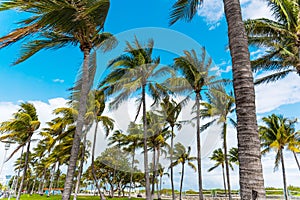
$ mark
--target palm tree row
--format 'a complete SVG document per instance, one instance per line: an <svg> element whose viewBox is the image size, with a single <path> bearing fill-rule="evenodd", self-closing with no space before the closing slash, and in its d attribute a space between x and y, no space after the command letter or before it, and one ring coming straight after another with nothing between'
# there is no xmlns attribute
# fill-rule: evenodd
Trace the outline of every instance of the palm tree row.
<svg viewBox="0 0 300 200"><path fill-rule="evenodd" d="M63 199L66 200L70 198L74 174L80 148L80 142L84 135L85 114L87 109L87 98L90 90L89 83L93 82L89 75L89 65L91 49L103 44L109 36L102 33L105 21L109 8L109 1L103 0L95 0L73 1L66 0L60 1L27 1L11 0L1 3L1 10L17 9L23 12L31 13L29 18L20 22L21 26L6 36L0 38L1 48L25 38L39 38L35 40L30 40L24 47L24 54L15 63L21 63L42 49L62 47L68 44L78 45L83 53L83 63L81 84L78 90L80 94L78 99L79 105L76 126L64 191ZM239 0L224 0L224 7L228 28L229 46L232 58L234 91L236 99L237 127L238 136L241 196L244 199L249 199L255 196L259 198L265 198L259 147L259 140L255 110L255 97L248 46L245 27L242 21L240 4ZM139 88L141 89L140 107L143 114L144 148L144 162L147 198L150 198L147 149L146 91L152 94L155 102L159 99L161 94L165 95L164 89L159 85L149 82L150 75L157 66L160 60L149 57L152 51L151 46L145 50L132 51L128 44L128 53L133 55L138 54L140 59L135 60L128 56L127 63L119 62L127 56L123 56L111 63L111 66L119 67L123 65L124 68L116 70L120 74L107 79L112 86L114 92L118 91L122 94L113 102L116 107L134 91ZM298 66L299 60L299 45L299 4L294 0L285 1L283 6L282 2L270 0L270 4L280 23L269 22L274 28L268 32L264 40L267 47L275 47L273 53L262 60L267 62L264 69L280 66L287 70L287 66ZM202 87L207 84L210 79L205 80L187 73L186 80L193 80L197 82L190 83L196 96L197 146L197 156L199 176L198 180L199 190L199 198L203 200L202 188L200 138L200 104ZM194 17L203 0L181 1L175 2L170 15L170 25L181 19L189 21ZM176 59L174 66L180 69L184 66L192 66L189 60L195 58L195 52L185 52L185 56ZM125 79L118 81L118 77L122 77L126 71L132 79L132 75L139 75L140 79L135 81L138 87L119 88L133 80ZM131 62L135 65L143 65L140 71L125 65ZM263 29L258 26L251 34L256 34ZM283 72L276 77L282 77L287 73ZM265 25L265 20L261 24L266 28L270 28ZM184 82L168 81L174 84ZM269 81L278 79L273 76ZM182 70L182 76L188 71ZM30 142L26 148L30 149ZM250 181L255 183L249 186ZM260 60L257 66L261 66ZM283 62L278 64L278 60ZM187 89L183 87L178 89ZM197 64L202 62L194 62Z"/></svg>

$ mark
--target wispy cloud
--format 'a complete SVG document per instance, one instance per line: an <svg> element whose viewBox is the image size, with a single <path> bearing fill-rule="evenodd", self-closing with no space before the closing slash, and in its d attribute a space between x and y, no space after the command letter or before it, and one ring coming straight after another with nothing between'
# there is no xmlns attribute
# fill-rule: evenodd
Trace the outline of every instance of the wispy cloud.
<svg viewBox="0 0 300 200"><path fill-rule="evenodd" d="M295 103L300 102L300 92L299 77L298 75L294 73L287 76L286 78L273 83L265 84L260 85L255 87L256 95L256 99L257 113L263 113L271 111L276 109L283 105L287 104L291 104ZM260 75L255 78L258 78L268 74L264 73L266 74L260 74Z"/></svg>
<svg viewBox="0 0 300 200"><path fill-rule="evenodd" d="M62 79L60 79L56 78L58 79L53 79L53 82L58 83L64 83L64 80Z"/></svg>

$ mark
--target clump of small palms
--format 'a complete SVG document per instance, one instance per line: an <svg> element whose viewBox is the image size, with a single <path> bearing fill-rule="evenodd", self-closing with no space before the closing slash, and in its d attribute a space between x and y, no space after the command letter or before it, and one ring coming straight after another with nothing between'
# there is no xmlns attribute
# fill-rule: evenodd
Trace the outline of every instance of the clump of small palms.
<svg viewBox="0 0 300 200"><path fill-rule="evenodd" d="M222 167L222 171L223 181L225 193L226 195L226 177L224 169L225 169L225 156L222 149L220 148L215 150L214 150L211 157L210 156L210 160L215 161L215 165L207 170L209 171L207 172L210 172L220 166ZM231 169L233 170L233 167L231 163L230 162L228 163Z"/></svg>
<svg viewBox="0 0 300 200"><path fill-rule="evenodd" d="M286 179L286 175L283 150L286 148L293 152L300 152L300 147L297 145L295 145L295 139L299 139L299 132L295 132L295 127L296 120L291 120L280 115L273 114L267 117L263 117L262 119L265 125L259 126L260 139L261 139L262 154L265 154L273 150L276 152L275 163L274 171L278 169L280 162L281 164L283 178L284 190L284 196L286 200L288 199L287 186Z"/></svg>
<svg viewBox="0 0 300 200"><path fill-rule="evenodd" d="M174 160L172 164L170 165L173 166L173 167L178 165L181 164L181 175L180 186L180 190L179 199L181 200L182 198L182 193L183 181L185 170L185 164L186 164L196 171L196 166L191 162L197 160L197 157L192 156L190 155L191 151L191 147L189 146L186 150L186 147L180 143L176 143L175 145L174 152Z"/></svg>
<svg viewBox="0 0 300 200"><path fill-rule="evenodd" d="M19 188L17 198L19 200L22 192L23 186L27 171L28 167L29 160L30 148L32 137L37 129L39 128L40 124L36 110L33 104L29 103L21 103L19 111L13 114L13 119L1 123L0 128L1 133L7 133L0 136L0 141L7 139L15 142L19 144L18 146L9 157L8 160L22 147L27 145L26 150L25 159L24 163L23 174Z"/></svg>

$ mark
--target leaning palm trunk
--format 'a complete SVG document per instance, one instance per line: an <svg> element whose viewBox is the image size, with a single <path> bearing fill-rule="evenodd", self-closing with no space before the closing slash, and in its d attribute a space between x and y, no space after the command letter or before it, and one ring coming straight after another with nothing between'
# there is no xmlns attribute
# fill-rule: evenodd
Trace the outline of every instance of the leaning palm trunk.
<svg viewBox="0 0 300 200"><path fill-rule="evenodd" d="M174 184L173 169L172 163L173 161L173 156L174 140L174 126L172 126L171 129L171 140L170 155L170 177L171 183L172 195L172 199L175 199Z"/></svg>
<svg viewBox="0 0 300 200"><path fill-rule="evenodd" d="M146 194L146 200L151 200L150 185L149 177L148 160L147 140L147 126L146 109L146 96L145 98L146 93L145 89L145 85L143 85L142 88L142 95L143 113L143 135L144 155L144 164L145 176L146 188L145 186Z"/></svg>
<svg viewBox="0 0 300 200"><path fill-rule="evenodd" d="M19 181L18 180L20 176L21 168L19 168L18 171L17 176L15 180L14 187L14 194L16 197L18 187L18 183ZM21 154L20 159L20 164L21 166L23 151L24 153L24 146L22 146Z"/></svg>
<svg viewBox="0 0 300 200"><path fill-rule="evenodd" d="M182 163L182 170L181 175L180 188L179 200L182 200L182 188L183 184L184 170L184 163Z"/></svg>
<svg viewBox="0 0 300 200"><path fill-rule="evenodd" d="M105 200L105 198L100 189L100 187L98 183L98 180L96 176L94 160L95 160L95 150L97 138L98 124L96 120L96 124L94 134L92 150L91 163L92 175L97 189L100 196L100 200Z"/></svg>
<svg viewBox="0 0 300 200"><path fill-rule="evenodd" d="M296 154L293 150L293 154L298 167L298 168L300 172L300 165Z"/></svg>
<svg viewBox="0 0 300 200"><path fill-rule="evenodd" d="M155 169L155 179L157 176L158 168L160 160L160 146L158 146L157 151L157 157ZM156 183L157 192L156 190L157 194L157 198L160 199L160 192L158 188L158 180Z"/></svg>
<svg viewBox="0 0 300 200"><path fill-rule="evenodd" d="M53 171L50 178L49 191L47 195L48 198L51 194L52 192L52 190L54 179L55 174L56 170L56 162L53 168ZM50 171L51 173L51 170Z"/></svg>
<svg viewBox="0 0 300 200"><path fill-rule="evenodd" d="M225 194L226 198L227 196L227 191L226 186L225 173L224 166L222 163L222 172L223 178L223 182Z"/></svg>
<svg viewBox="0 0 300 200"><path fill-rule="evenodd" d="M86 135L84 136L84 140L83 142L81 156L79 169L78 170L78 174L75 188L74 197L74 198L72 199L77 200L77 198L80 187L81 176L83 171L83 167L85 154L86 142Z"/></svg>
<svg viewBox="0 0 300 200"><path fill-rule="evenodd" d="M283 152L281 148L280 150L280 156L282 167L283 180L284 188L284 199L287 200L288 200L287 184L286 179L285 167L284 162Z"/></svg>
<svg viewBox="0 0 300 200"><path fill-rule="evenodd" d="M231 193L230 180L229 169L229 165L227 153L227 137L226 139L227 135L227 124L226 121L223 125L223 139L224 153L226 173L227 180L227 184L229 200L233 199L232 198ZM226 195L226 190L225 193Z"/></svg>
<svg viewBox="0 0 300 200"><path fill-rule="evenodd" d="M33 195L36 183L36 179L38 178L35 178L34 181L30 194L31 197Z"/></svg>
<svg viewBox="0 0 300 200"><path fill-rule="evenodd" d="M129 200L131 197L131 193L133 185L133 172L134 168L135 154L135 148L133 148L132 157L132 163L130 164L132 164L130 172L130 181L129 196Z"/></svg>
<svg viewBox="0 0 300 200"><path fill-rule="evenodd" d="M26 175L27 170L28 166L28 161L30 149L30 142L31 138L30 136L28 141L26 153L24 166L22 179L21 180L20 187L19 187L17 196L16 200L20 200L20 198L22 191L23 186Z"/></svg>
<svg viewBox="0 0 300 200"><path fill-rule="evenodd" d="M46 168L44 168L43 175L39 185L39 194L42 195L43 194L44 182L46 174Z"/></svg>
<svg viewBox="0 0 300 200"><path fill-rule="evenodd" d="M153 161L152 170L153 168L152 177L152 184L151 191L152 199L154 199L155 185L156 169L156 152L157 152L155 147L154 146L153 153Z"/></svg>
<svg viewBox="0 0 300 200"><path fill-rule="evenodd" d="M233 81L236 104L237 121L238 149L239 159L240 191L241 199L265 199L264 179L263 178L260 149L260 143L257 126L255 100L255 94L253 80L253 76L251 68L247 37L241 15L241 9L239 0L223 0L224 4L224 9L228 26L228 30L229 44L232 61Z"/></svg>
<svg viewBox="0 0 300 200"><path fill-rule="evenodd" d="M90 49L88 48L84 48L86 49L83 49L84 56L84 60L82 72L82 86L80 92L79 108L77 121L76 122L76 128L72 146L70 158L67 173L65 182L64 187L64 191L62 195L62 200L69 200L71 195L73 183L73 179L76 167L76 163L77 161L80 148L80 143L82 136L82 131L84 123L84 118L86 111L86 107L87 99L89 91L89 67Z"/></svg>
<svg viewBox="0 0 300 200"><path fill-rule="evenodd" d="M197 92L196 95L196 104L197 114L196 119L197 117L197 128L196 132L197 142L197 157L198 175L198 179L199 195L199 199L202 200L204 199L203 195L202 186L202 175L201 158L201 145L200 128L200 101L201 99L200 92Z"/></svg>

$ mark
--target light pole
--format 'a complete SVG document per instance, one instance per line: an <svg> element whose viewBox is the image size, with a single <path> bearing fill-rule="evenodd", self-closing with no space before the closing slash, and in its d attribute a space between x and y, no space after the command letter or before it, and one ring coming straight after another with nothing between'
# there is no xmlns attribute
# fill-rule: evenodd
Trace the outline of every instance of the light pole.
<svg viewBox="0 0 300 200"><path fill-rule="evenodd" d="M1 176L4 164L6 161L6 157L7 151L8 151L10 147L10 143L12 142L9 141L3 141L1 142L5 143L5 149L3 161L0 169L0 178Z"/></svg>

